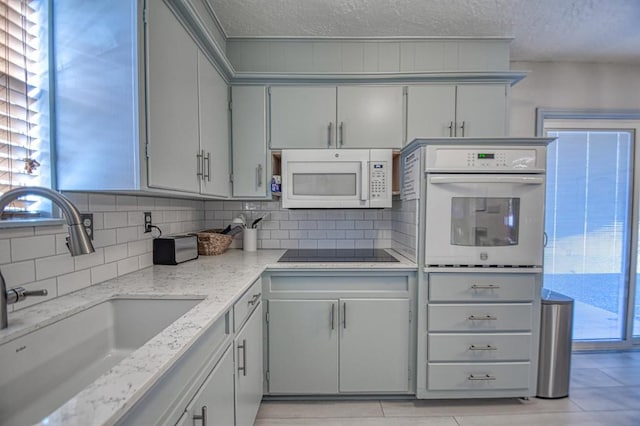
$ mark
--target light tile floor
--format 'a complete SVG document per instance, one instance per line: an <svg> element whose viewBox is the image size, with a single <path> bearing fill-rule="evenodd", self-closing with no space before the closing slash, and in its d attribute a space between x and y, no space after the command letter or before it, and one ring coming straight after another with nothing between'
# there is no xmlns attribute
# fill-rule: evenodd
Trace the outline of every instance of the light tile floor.
<svg viewBox="0 0 640 426"><path fill-rule="evenodd" d="M512 399L459 400L347 401L317 401L311 402L289 401L270 401L262 403L254 426L298 425L311 426L407 426L411 425L440 426L474 426L478 425L495 426L560 426L569 425L592 426L598 425L633 426L640 425L640 351L629 352L579 353L573 355L570 397L561 399L551 400L532 398L528 401Z"/></svg>

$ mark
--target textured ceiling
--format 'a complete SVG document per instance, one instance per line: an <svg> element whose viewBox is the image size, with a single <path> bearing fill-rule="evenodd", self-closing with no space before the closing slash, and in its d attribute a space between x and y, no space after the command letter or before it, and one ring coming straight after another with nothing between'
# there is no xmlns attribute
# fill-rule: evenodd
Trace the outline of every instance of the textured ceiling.
<svg viewBox="0 0 640 426"><path fill-rule="evenodd" d="M514 38L511 47L511 60L555 60L640 63L640 0L209 0L228 37L348 37L505 36Z"/></svg>

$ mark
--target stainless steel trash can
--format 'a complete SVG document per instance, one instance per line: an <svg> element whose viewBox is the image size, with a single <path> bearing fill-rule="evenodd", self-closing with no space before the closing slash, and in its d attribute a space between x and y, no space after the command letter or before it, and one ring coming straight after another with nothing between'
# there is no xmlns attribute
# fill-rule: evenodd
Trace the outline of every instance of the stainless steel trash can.
<svg viewBox="0 0 640 426"><path fill-rule="evenodd" d="M542 297L542 305L538 373L537 396L541 398L558 398L567 397L569 393L571 356L573 312L574 299L561 294L543 288Z"/></svg>

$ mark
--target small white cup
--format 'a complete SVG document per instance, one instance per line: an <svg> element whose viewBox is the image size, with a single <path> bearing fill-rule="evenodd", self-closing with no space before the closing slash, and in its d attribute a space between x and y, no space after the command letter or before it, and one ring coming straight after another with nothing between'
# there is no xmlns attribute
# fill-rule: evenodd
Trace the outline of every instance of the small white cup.
<svg viewBox="0 0 640 426"><path fill-rule="evenodd" d="M243 250L252 252L257 250L257 228L248 228L244 230L243 237Z"/></svg>

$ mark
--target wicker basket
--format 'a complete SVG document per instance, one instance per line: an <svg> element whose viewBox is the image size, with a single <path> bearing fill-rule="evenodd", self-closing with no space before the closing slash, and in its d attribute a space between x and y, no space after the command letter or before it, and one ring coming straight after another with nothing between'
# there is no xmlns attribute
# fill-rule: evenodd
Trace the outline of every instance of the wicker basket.
<svg viewBox="0 0 640 426"><path fill-rule="evenodd" d="M203 255L219 255L225 252L233 240L232 236L220 234L220 229L216 229L202 231L196 234L198 239L198 254Z"/></svg>

